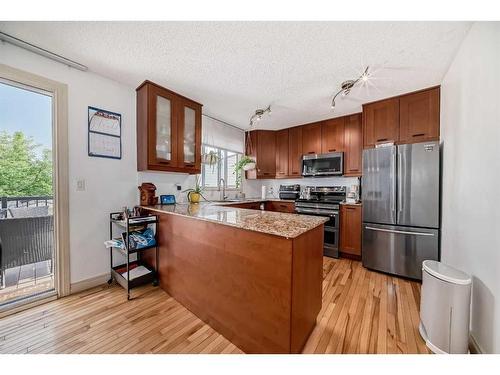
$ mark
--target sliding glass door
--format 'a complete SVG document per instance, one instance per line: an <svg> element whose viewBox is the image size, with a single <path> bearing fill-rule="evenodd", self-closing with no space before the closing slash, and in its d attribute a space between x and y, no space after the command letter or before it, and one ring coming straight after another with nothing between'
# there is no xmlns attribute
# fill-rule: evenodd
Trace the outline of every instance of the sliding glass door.
<svg viewBox="0 0 500 375"><path fill-rule="evenodd" d="M52 93L3 79L0 82L0 271L0 307L19 302L28 301L45 294L55 293L56 280L54 222L54 180L52 151L53 147L53 127L54 99Z"/></svg>

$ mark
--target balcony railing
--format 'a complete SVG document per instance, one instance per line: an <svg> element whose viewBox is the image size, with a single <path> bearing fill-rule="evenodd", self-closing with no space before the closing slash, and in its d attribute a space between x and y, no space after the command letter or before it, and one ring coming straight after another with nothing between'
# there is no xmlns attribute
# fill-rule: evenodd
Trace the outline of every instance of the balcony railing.
<svg viewBox="0 0 500 375"><path fill-rule="evenodd" d="M20 274L20 267L41 263L50 265L49 275L52 275L52 264L54 243L53 212L53 196L23 196L21 197L0 197L1 202L0 215L0 290L9 284L9 276L15 275L14 269L18 269ZM16 287L19 282L19 276L15 281ZM35 284L36 282L36 271L35 273Z"/></svg>
<svg viewBox="0 0 500 375"><path fill-rule="evenodd" d="M34 207L38 207L49 206L48 210L50 214L52 214L53 208L53 196L20 196L16 197L0 197L1 204L0 211L0 219L8 217L8 209L11 208Z"/></svg>

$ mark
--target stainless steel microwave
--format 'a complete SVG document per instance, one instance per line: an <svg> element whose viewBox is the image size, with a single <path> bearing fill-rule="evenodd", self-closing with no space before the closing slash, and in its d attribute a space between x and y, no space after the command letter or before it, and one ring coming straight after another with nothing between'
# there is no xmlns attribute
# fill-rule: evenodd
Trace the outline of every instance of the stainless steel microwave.
<svg viewBox="0 0 500 375"><path fill-rule="evenodd" d="M334 176L338 176L343 174L343 152L336 152L334 153L317 154L305 155L302 158L302 176L307 177Z"/></svg>

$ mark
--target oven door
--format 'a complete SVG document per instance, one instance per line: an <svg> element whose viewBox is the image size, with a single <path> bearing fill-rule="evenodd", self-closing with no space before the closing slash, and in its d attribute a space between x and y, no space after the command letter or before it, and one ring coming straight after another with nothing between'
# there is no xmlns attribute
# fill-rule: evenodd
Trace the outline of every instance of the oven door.
<svg viewBox="0 0 500 375"><path fill-rule="evenodd" d="M339 233L338 229L333 228L325 226L324 235L324 255L330 257L339 258Z"/></svg>
<svg viewBox="0 0 500 375"><path fill-rule="evenodd" d="M338 252L339 246L339 212L325 212L320 209L316 209L304 207L296 207L296 213L301 214L319 216L325 217L329 220L324 224L324 255L329 257L338 258L340 253Z"/></svg>
<svg viewBox="0 0 500 375"><path fill-rule="evenodd" d="M333 153L324 154L304 155L302 161L302 175L305 177L324 176L341 175L343 174L343 152Z"/></svg>

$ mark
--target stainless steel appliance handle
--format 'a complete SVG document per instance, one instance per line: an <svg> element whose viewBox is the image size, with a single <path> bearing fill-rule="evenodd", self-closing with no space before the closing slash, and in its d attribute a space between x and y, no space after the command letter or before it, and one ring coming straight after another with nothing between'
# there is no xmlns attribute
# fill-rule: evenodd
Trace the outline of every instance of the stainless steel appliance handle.
<svg viewBox="0 0 500 375"><path fill-rule="evenodd" d="M396 164L396 153L394 149L392 151L393 166L391 174L391 181L392 187L391 185L392 193L391 191L392 196L391 203L391 211L393 215L395 222L397 222L396 211L396 201L397 189L396 178L395 173L396 175L400 172L395 170Z"/></svg>
<svg viewBox="0 0 500 375"><path fill-rule="evenodd" d="M330 211L326 211L313 209L309 209L299 208L297 206L296 211L298 213L308 213L315 214L323 216L338 216L338 213L335 213Z"/></svg>
<svg viewBox="0 0 500 375"><path fill-rule="evenodd" d="M398 203L397 201L398 207L398 211L399 213L403 212L403 183L403 155L399 150L398 153L398 169L397 173L398 179Z"/></svg>
<svg viewBox="0 0 500 375"><path fill-rule="evenodd" d="M419 232L401 231L399 230L393 230L378 228L368 226L364 227L369 230L385 232L399 234L419 235L422 236L434 236L434 234L433 233Z"/></svg>

